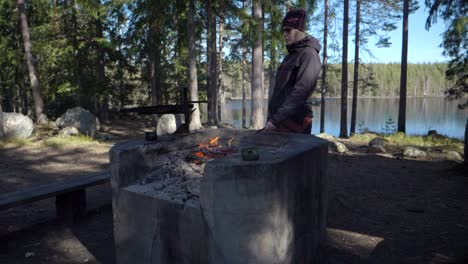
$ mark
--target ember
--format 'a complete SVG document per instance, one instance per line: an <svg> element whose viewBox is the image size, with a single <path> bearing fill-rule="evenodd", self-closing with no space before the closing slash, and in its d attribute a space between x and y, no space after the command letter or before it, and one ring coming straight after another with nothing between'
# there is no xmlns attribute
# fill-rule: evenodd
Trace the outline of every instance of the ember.
<svg viewBox="0 0 468 264"><path fill-rule="evenodd" d="M220 138L218 135L217 137L211 138L208 143L199 143L199 151L193 151L192 154L194 157L187 159L191 162L195 164L201 164L211 159L223 158L230 154L236 153L238 151L235 149L230 147L232 142L234 138L229 139L227 142L227 148L223 147L220 143Z"/></svg>

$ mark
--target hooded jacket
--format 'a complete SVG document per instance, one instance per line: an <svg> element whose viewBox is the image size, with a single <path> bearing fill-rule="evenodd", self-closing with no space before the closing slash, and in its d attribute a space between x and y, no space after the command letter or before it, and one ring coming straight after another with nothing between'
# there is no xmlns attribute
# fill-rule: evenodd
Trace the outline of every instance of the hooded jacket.
<svg viewBox="0 0 468 264"><path fill-rule="evenodd" d="M287 46L288 54L278 68L276 77L274 90L268 106L268 121L272 122L277 128L284 121L289 119L301 124L305 116L312 116L312 113L306 105L306 101L316 88L316 84L321 70L321 64L319 56L319 52L321 47L317 39L307 36L299 41Z"/></svg>

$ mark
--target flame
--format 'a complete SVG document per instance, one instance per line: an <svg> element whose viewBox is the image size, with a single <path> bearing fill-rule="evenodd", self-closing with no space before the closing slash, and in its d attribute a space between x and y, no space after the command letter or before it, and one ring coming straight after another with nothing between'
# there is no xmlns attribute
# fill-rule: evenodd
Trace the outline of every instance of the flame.
<svg viewBox="0 0 468 264"><path fill-rule="evenodd" d="M228 147L230 147L231 143L234 139L235 138L231 138L228 142Z"/></svg>
<svg viewBox="0 0 468 264"><path fill-rule="evenodd" d="M219 139L220 137L219 136L211 139L210 138L209 145L210 146L212 147L219 146Z"/></svg>
<svg viewBox="0 0 468 264"><path fill-rule="evenodd" d="M204 153L200 151L198 152L193 153L198 157L203 158L207 157L208 156Z"/></svg>
<svg viewBox="0 0 468 264"><path fill-rule="evenodd" d="M219 142L219 138L221 137L217 136L219 137L211 138L208 143L202 143L198 145L200 146L198 147L203 148L218 147L220 145Z"/></svg>

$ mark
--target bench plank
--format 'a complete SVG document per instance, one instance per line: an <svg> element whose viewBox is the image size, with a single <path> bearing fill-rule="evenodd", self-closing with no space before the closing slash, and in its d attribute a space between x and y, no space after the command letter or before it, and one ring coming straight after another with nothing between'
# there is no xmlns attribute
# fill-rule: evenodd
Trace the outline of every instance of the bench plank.
<svg viewBox="0 0 468 264"><path fill-rule="evenodd" d="M10 208L20 205L52 197L97 185L109 182L110 178L109 172L103 172L85 176L81 176L66 180L32 187L21 190L0 195L0 210L4 210Z"/></svg>

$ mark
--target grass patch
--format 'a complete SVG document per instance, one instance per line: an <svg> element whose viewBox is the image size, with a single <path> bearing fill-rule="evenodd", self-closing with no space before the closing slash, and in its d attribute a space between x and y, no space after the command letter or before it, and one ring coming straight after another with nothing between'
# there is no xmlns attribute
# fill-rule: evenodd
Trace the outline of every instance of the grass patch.
<svg viewBox="0 0 468 264"><path fill-rule="evenodd" d="M397 145L404 146L408 145L426 147L452 146L458 146L463 147L463 141L461 140L441 135L417 136L409 136L402 133L394 133L396 134L386 135L383 137L390 142Z"/></svg>
<svg viewBox="0 0 468 264"><path fill-rule="evenodd" d="M20 146L24 146L30 144L32 140L28 139L10 138L2 138L4 139L0 139L0 148L3 148L11 145L16 147Z"/></svg>
<svg viewBox="0 0 468 264"><path fill-rule="evenodd" d="M44 146L51 147L70 147L88 145L97 143L99 142L90 137L85 135L71 136L58 136L50 137L42 142L43 147Z"/></svg>
<svg viewBox="0 0 468 264"><path fill-rule="evenodd" d="M366 133L353 135L352 140L363 142L369 142L376 137L380 137L384 138L390 142L388 143L400 146L408 146L431 147L441 147L448 150L455 150L463 153L464 144L463 140L452 138L442 135L417 136L417 135L412 136L399 132L392 134Z"/></svg>

